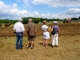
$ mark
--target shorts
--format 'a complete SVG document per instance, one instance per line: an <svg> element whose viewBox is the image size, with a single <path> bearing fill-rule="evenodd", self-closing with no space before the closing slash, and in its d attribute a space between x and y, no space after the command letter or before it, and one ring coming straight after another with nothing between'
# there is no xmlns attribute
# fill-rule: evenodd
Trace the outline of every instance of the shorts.
<svg viewBox="0 0 80 60"><path fill-rule="evenodd" d="M50 36L49 32L43 32L44 39L49 39L50 37Z"/></svg>
<svg viewBox="0 0 80 60"><path fill-rule="evenodd" d="M28 35L28 41L34 41L35 35L30 35L32 36Z"/></svg>

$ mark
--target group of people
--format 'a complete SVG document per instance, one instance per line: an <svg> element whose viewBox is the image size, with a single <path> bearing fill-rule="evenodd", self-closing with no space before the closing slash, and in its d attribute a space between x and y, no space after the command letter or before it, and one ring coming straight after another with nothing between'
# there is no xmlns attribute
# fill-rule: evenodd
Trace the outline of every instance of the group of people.
<svg viewBox="0 0 80 60"><path fill-rule="evenodd" d="M30 46L32 50L34 47L34 40L36 36L36 24L32 22L32 19L28 19L28 23L26 27L26 29L25 29L23 24L22 23L23 19L19 19L18 22L15 23L13 28L14 32L16 35L16 49L22 49L23 44L22 46L23 39L23 35L25 30L27 32L28 40L28 42L26 46L27 50ZM60 30L58 25L56 20L55 22L54 20L53 26L51 27L49 27L46 25L47 23L46 19L45 21L44 19L43 24L41 28L43 32L43 36L44 38L43 42L43 46L47 47L48 45L48 41L50 37L50 32L52 36L52 47L57 46L58 46L58 34Z"/></svg>
<svg viewBox="0 0 80 60"><path fill-rule="evenodd" d="M43 42L43 46L47 47L48 45L48 41L50 37L50 33L52 36L52 49L54 46L58 47L58 34L60 30L59 25L58 27L58 22L56 21L53 22L53 26L51 27L49 27L46 25L47 21L45 20L44 19L43 23L42 27L41 27L43 31L44 41Z"/></svg>

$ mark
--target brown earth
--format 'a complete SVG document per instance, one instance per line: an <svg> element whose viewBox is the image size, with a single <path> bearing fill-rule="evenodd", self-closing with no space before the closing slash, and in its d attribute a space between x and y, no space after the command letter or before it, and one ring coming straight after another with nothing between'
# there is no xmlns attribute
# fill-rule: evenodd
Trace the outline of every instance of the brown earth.
<svg viewBox="0 0 80 60"><path fill-rule="evenodd" d="M80 60L80 52L79 54L80 50L80 31L79 33L80 29L80 24L59 24L61 30L59 34L59 45L60 46L51 48L52 39L50 38L48 41L48 47L44 47L42 46L43 38L41 28L41 24L39 25L40 24L36 25L37 29L37 36L34 43L35 43L35 45L33 49L29 48L30 49L26 49L26 45L28 41L27 42L27 37L23 37L23 49L21 50L16 50L15 46L16 42L16 38L14 33L13 32L12 27L13 29L13 26L7 27L9 28L4 27L0 28L0 60ZM27 35L25 31L24 36L25 36ZM51 26L50 23L49 26ZM10 37L12 36L13 36L15 37ZM7 37L8 35L9 37ZM1 37L2 36L4 37Z"/></svg>
<svg viewBox="0 0 80 60"><path fill-rule="evenodd" d="M60 31L59 35L70 35L68 36L80 35L80 31L79 33L80 29L80 24L78 23L79 24L73 23L62 24L64 23L60 24L59 23ZM4 27L0 28L0 37L5 37L8 36L6 37L15 36L13 29L13 25L9 26L11 27ZM41 28L42 24L37 24L36 27L37 32L37 36L42 36L42 32ZM24 32L24 36L27 36L26 32ZM49 28L51 25L52 24L48 24ZM26 24L25 27L26 29Z"/></svg>

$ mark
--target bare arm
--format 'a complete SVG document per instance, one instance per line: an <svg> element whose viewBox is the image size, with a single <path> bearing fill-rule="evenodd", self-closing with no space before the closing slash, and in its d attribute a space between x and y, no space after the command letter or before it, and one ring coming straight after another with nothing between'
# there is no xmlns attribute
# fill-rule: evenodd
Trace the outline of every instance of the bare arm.
<svg viewBox="0 0 80 60"><path fill-rule="evenodd" d="M27 24L26 31L27 33L29 29L29 26Z"/></svg>
<svg viewBox="0 0 80 60"><path fill-rule="evenodd" d="M58 32L60 32L60 28L59 27Z"/></svg>

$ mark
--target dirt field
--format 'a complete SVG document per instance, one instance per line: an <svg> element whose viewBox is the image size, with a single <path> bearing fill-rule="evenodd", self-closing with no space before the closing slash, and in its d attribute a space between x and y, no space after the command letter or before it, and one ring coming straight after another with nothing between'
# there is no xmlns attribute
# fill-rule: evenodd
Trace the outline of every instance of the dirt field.
<svg viewBox="0 0 80 60"><path fill-rule="evenodd" d="M80 60L80 31L79 33L80 29L80 24L59 24L61 30L59 34L59 46L57 47L51 48L51 37L48 44L48 47L47 48L42 46L43 37L42 36L41 25L38 24L36 27L37 27L37 38L35 40L35 45L34 49L28 48L30 49L26 49L27 37L25 36L27 36L26 32L24 33L23 44L23 49L21 50L16 50L15 47L16 38L14 33L13 32L12 27L14 26L11 26L7 28L3 27L4 28L0 28L0 60ZM49 26L51 26L50 24Z"/></svg>
<svg viewBox="0 0 80 60"><path fill-rule="evenodd" d="M60 28L61 31L60 31L59 35L64 35L62 36L67 35L71 36L80 35L80 24L78 23L79 24L74 23L70 24L66 23L68 24L59 24ZM15 36L14 32L13 31L13 25L9 27L4 27L0 28L0 37L6 37ZM37 36L42 36L42 32L41 27L42 25L41 24L37 24L36 26L37 32ZM24 36L27 36L26 32L24 32ZM48 26L53 26L50 24L48 24ZM26 30L26 26L25 24L25 28Z"/></svg>

